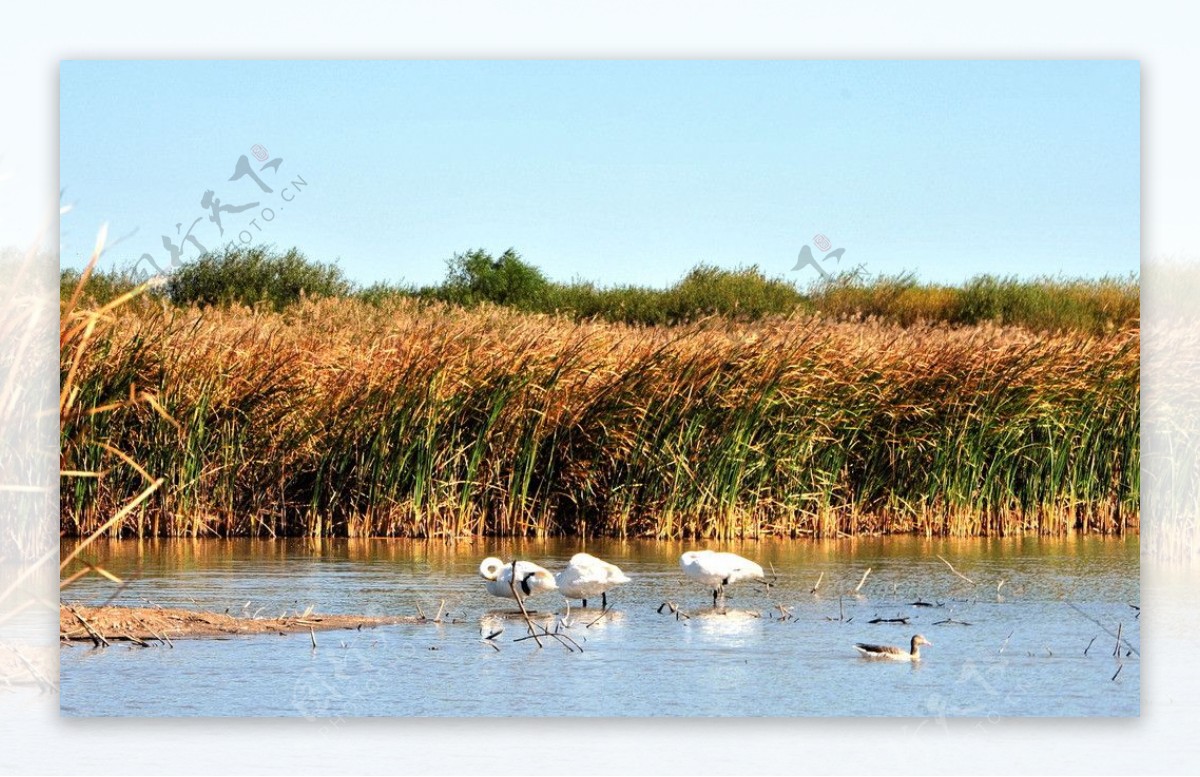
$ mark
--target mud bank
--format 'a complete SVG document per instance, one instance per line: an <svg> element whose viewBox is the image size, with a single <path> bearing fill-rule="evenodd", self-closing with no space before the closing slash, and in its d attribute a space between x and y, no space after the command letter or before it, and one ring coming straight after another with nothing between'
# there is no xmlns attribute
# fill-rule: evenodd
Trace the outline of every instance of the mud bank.
<svg viewBox="0 0 1200 777"><path fill-rule="evenodd" d="M221 613L162 608L104 607L89 607L61 604L60 609L60 639L64 641L90 641L97 644L116 641L139 642L167 642L180 639L215 638L264 634L278 634L341 629L358 629L394 624L423 622L419 617L379 617L310 614L269 618L244 618Z"/></svg>

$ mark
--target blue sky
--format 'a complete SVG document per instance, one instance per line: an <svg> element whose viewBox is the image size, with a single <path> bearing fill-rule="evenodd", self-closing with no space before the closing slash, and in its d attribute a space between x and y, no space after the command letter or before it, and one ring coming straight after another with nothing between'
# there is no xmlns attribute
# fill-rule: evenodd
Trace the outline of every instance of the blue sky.
<svg viewBox="0 0 1200 777"><path fill-rule="evenodd" d="M555 279L666 285L700 262L729 267L757 264L768 273L805 283L818 277L812 268L790 273L800 249L820 233L845 251L840 267L860 265L869 273L912 271L925 280L957 282L979 273L1082 276L1125 275L1139 268L1139 67L1137 62L804 62L198 62L64 62L61 66L60 182L71 210L60 221L63 265L82 266L102 222L116 241L104 263L127 266L146 252L165 265L164 234L183 249L182 260L237 239L299 248L314 259L337 260L352 280L435 283L452 254L479 247L498 253L512 246ZM225 207L258 204L241 212L221 211L222 236L200 202L208 189ZM270 193L246 177L229 181L244 154ZM261 170L250 149L257 143L278 166Z"/></svg>

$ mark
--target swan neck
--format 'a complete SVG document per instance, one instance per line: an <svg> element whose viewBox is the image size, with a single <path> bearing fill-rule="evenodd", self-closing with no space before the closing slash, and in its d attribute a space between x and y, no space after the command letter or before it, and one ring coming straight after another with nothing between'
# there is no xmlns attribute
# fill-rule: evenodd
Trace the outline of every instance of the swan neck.
<svg viewBox="0 0 1200 777"><path fill-rule="evenodd" d="M494 558L484 559L479 568L479 573L485 580L496 581L503 566L499 560Z"/></svg>

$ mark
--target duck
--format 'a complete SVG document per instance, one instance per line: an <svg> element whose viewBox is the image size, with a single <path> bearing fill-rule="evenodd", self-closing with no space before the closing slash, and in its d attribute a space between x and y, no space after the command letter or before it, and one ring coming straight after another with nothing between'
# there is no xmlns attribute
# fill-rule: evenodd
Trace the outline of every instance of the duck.
<svg viewBox="0 0 1200 777"><path fill-rule="evenodd" d="M760 565L733 553L708 550L684 552L680 558L680 564L683 571L689 578L704 583L713 590L713 606L717 607L718 599L723 599L725 586L746 579L764 579L764 571Z"/></svg>
<svg viewBox="0 0 1200 777"><path fill-rule="evenodd" d="M495 557L487 557L480 563L479 574L486 582L486 589L491 595L502 598L514 599L514 587L520 594L521 599L557 590L557 584L554 577L549 571L529 561L518 561L506 563ZM516 583L512 585L514 566L516 573Z"/></svg>
<svg viewBox="0 0 1200 777"><path fill-rule="evenodd" d="M606 591L614 586L631 581L618 567L586 553L580 552L571 557L567 567L556 575L556 583L561 594L568 599L581 599L583 608L587 608L587 599L600 594L602 601L602 608L607 609Z"/></svg>
<svg viewBox="0 0 1200 777"><path fill-rule="evenodd" d="M920 661L920 645L932 646L933 644L919 634L912 637L910 650L906 651L898 647L887 645L879 645L860 643L856 643L855 647L864 658L916 662Z"/></svg>

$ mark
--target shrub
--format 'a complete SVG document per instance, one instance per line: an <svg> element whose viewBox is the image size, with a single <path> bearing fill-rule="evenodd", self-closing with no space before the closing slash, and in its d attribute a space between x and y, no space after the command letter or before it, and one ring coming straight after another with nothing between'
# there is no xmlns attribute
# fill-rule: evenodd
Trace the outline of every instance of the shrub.
<svg viewBox="0 0 1200 777"><path fill-rule="evenodd" d="M770 315L789 314L804 303L803 297L794 286L783 280L766 278L757 266L730 270L703 264L698 266L667 292L666 297L669 317L676 322L687 322L709 315L718 315L741 320L757 320Z"/></svg>
<svg viewBox="0 0 1200 777"><path fill-rule="evenodd" d="M956 325L990 323L1021 326L1034 331L1075 330L1094 333L1103 333L1136 325L1140 317L1139 285L1136 278L1066 279L1047 277L1023 280L1014 277L976 276L962 286L921 284L910 274L864 280L852 273L816 285L811 292L812 303L819 312L836 318L855 317L879 318L905 325L938 321Z"/></svg>
<svg viewBox="0 0 1200 777"><path fill-rule="evenodd" d="M578 319L601 319L607 321L651 326L688 323L709 316L715 315L741 321L755 321L771 315L787 315L799 308L808 309L808 303L796 288L784 280L768 278L755 266L730 270L707 265L699 265L680 281L666 290L637 286L596 287L593 283L577 280L567 285L553 284L546 311L566 314Z"/></svg>
<svg viewBox="0 0 1200 777"><path fill-rule="evenodd" d="M358 289L353 295L362 301L375 306L379 306L391 301L421 296L433 296L433 289L417 289L401 285L384 282L377 282L369 286Z"/></svg>
<svg viewBox="0 0 1200 777"><path fill-rule="evenodd" d="M210 252L176 270L169 278L166 289L171 301L177 304L220 305L239 304L253 306L264 303L277 311L304 298L347 296L353 288L337 265L309 260L294 247L281 255L265 245L248 248L227 248L221 253Z"/></svg>
<svg viewBox="0 0 1200 777"><path fill-rule="evenodd" d="M92 272L83 290L82 299L100 305L104 305L136 288L140 283L130 272L119 270L103 271L97 270ZM78 286L82 275L81 271L73 268L68 268L60 270L60 300L65 303L71 298Z"/></svg>
<svg viewBox="0 0 1200 777"><path fill-rule="evenodd" d="M1140 298L1137 281L1108 278L1093 280L1070 280L1047 278L1025 281L1012 277L981 276L971 280L961 291L958 309L953 316L955 321L966 324L989 321L1005 324L1020 324L1033 329L1059 329L1070 328L1098 332L1126 326L1140 317Z"/></svg>

